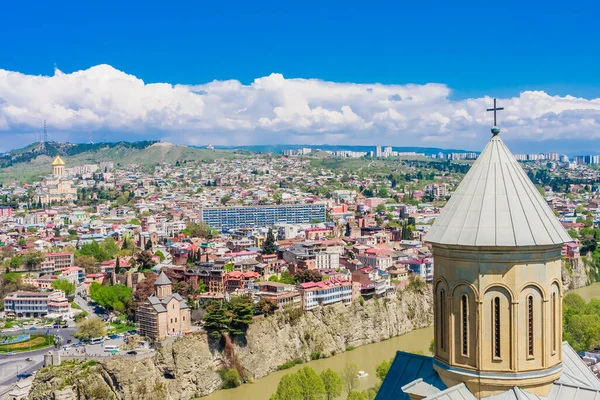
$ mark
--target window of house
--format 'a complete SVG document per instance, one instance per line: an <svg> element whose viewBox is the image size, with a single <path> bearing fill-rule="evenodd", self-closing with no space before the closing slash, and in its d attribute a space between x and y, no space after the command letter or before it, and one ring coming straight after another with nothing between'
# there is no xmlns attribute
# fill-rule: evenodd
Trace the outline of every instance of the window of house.
<svg viewBox="0 0 600 400"><path fill-rule="evenodd" d="M173 323L173 318L172 319L171 317L170 322Z"/></svg>
<svg viewBox="0 0 600 400"><path fill-rule="evenodd" d="M176 316L175 321L177 324L177 318Z"/></svg>
<svg viewBox="0 0 600 400"><path fill-rule="evenodd" d="M461 300L461 309L462 341L461 340L462 347L462 356L468 356L468 299L467 295L462 295Z"/></svg>
<svg viewBox="0 0 600 400"><path fill-rule="evenodd" d="M501 330L500 321L500 297L495 297L493 301L493 323L494 339L494 357L501 358L501 345L500 328Z"/></svg>
<svg viewBox="0 0 600 400"><path fill-rule="evenodd" d="M534 342L533 333L534 335L533 321L534 317L533 312L534 312L533 305L533 296L529 296L527 299L527 303L528 311L527 315L528 321L528 355L532 357L534 356Z"/></svg>

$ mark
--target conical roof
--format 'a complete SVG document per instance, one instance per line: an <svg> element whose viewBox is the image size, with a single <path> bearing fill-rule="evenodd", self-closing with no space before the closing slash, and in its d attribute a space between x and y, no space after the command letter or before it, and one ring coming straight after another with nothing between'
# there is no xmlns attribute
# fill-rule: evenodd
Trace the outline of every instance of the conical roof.
<svg viewBox="0 0 600 400"><path fill-rule="evenodd" d="M56 156L51 165L56 166L60 166L58 165L64 166L65 164L64 160L59 156Z"/></svg>
<svg viewBox="0 0 600 400"><path fill-rule="evenodd" d="M171 283L171 282L164 272L162 270L159 276L156 280L155 282L155 286L170 285Z"/></svg>
<svg viewBox="0 0 600 400"><path fill-rule="evenodd" d="M425 241L439 244L473 246L517 246L558 245L572 240L560 223L547 203L503 142L498 136L494 136L484 149L448 202L425 237Z"/></svg>

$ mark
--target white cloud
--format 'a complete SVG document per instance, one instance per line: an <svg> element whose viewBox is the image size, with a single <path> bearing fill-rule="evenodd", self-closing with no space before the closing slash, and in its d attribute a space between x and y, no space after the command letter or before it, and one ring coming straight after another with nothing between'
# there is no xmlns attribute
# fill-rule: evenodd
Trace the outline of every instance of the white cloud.
<svg viewBox="0 0 600 400"><path fill-rule="evenodd" d="M337 83L313 79L288 79L277 73L255 79L251 84L245 85L236 80L216 81L194 86L162 83L146 84L140 79L107 65L99 65L86 70L68 73L56 70L53 76L32 76L0 69L0 138L12 134L15 141L32 141L31 133L41 130L43 119L47 120L51 137L74 141L86 141L91 133L100 132L111 140L168 139L179 143L200 144L206 143L236 145L259 143L303 143L421 145L477 148L488 139L492 116L484 110L493 103L489 97L458 100L450 99L451 89L444 84L404 85ZM527 91L514 98L499 99L499 104L506 108L499 117L503 137L531 141L575 138L600 139L600 99L552 96L542 91ZM473 138L465 146L465 138Z"/></svg>

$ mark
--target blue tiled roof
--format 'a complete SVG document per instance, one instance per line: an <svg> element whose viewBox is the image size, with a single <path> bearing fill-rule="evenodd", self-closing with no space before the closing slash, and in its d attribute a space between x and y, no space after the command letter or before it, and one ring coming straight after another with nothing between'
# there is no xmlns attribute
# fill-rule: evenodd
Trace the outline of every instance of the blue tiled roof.
<svg viewBox="0 0 600 400"><path fill-rule="evenodd" d="M398 351L390 369L377 394L376 400L410 400L409 396L400 389L416 379L421 378L425 382L432 385L441 391L447 388L433 368L433 358L431 357Z"/></svg>

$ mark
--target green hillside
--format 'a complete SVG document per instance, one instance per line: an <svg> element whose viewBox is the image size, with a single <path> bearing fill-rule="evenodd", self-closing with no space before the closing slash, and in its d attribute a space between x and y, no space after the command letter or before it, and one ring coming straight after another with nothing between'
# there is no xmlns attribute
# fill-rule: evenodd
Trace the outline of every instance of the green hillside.
<svg viewBox="0 0 600 400"><path fill-rule="evenodd" d="M116 165L136 164L149 166L161 163L171 163L187 161L211 161L218 159L240 157L236 152L203 149L174 145L170 143L149 141L142 142L129 142L86 144L78 144L50 142L45 144L35 143L24 148L0 155L0 184L7 184L13 182L32 182L51 172L50 163L57 154L64 158L68 168L73 166L111 161Z"/></svg>

